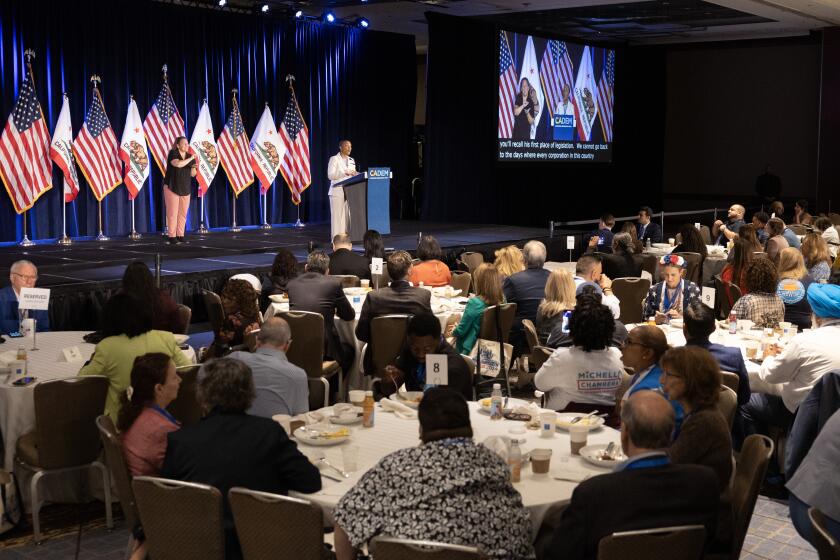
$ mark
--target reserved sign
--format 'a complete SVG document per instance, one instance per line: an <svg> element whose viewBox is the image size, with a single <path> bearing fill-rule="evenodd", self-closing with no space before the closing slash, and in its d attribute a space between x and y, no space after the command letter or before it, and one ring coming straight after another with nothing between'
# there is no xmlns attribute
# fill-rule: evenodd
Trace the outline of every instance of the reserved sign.
<svg viewBox="0 0 840 560"><path fill-rule="evenodd" d="M19 309L40 310L48 310L50 295L50 289L38 288L32 288L24 287L20 289L19 300Z"/></svg>

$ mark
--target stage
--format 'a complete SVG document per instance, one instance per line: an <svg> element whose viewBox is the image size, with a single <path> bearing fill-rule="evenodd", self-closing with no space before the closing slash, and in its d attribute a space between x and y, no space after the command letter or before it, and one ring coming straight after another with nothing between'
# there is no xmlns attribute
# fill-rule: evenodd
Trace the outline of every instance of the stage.
<svg viewBox="0 0 840 560"><path fill-rule="evenodd" d="M252 226L235 233L220 229L204 235L188 233L185 244L169 245L161 235L146 234L138 241L116 237L108 241L76 240L69 247L43 241L29 247L7 245L0 247L0 269L4 271L17 259L28 259L35 263L39 272L38 287L51 288L50 320L53 330L96 330L105 300L119 288L125 265L139 259L153 268L156 255L161 257L161 285L169 289L177 301L193 308L193 323L206 320L201 289L219 291L228 277L245 271L264 279L269 272L276 250L282 247L291 250L301 264L305 261L310 243L331 253L328 222L296 228L289 225L279 225L267 230ZM434 235L442 246L446 261L451 265L464 250L482 252L487 260L492 260L495 249L511 243L521 244L528 239L547 241L548 229L491 225L394 221L392 225L392 233L385 237L386 249L415 250L419 232ZM555 237L558 247L548 243L551 254L557 252L556 258L564 258L565 240ZM2 285L9 284L4 272Z"/></svg>

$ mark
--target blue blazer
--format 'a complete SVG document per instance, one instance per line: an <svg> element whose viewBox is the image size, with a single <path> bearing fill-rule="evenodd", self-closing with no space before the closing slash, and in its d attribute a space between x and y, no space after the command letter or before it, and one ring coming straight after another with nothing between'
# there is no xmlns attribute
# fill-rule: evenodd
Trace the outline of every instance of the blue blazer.
<svg viewBox="0 0 840 560"><path fill-rule="evenodd" d="M18 310L18 303L17 298L11 285L0 289L0 333L9 333L19 331L20 321ZM45 332L50 330L49 315L47 311L30 311L29 317L37 320L37 332Z"/></svg>
<svg viewBox="0 0 840 560"><path fill-rule="evenodd" d="M657 243L662 242L662 233L661 226L652 221L646 226L643 236L641 233L642 228L641 224L636 223L637 237L642 241L650 239L652 243Z"/></svg>
<svg viewBox="0 0 840 560"><path fill-rule="evenodd" d="M739 405L746 404L750 399L751 392L748 375L742 354L739 348L725 346L720 344L711 343L707 340L688 340L686 346L697 346L708 350L720 365L721 370L736 373L739 378L739 385L737 393L737 400Z"/></svg>

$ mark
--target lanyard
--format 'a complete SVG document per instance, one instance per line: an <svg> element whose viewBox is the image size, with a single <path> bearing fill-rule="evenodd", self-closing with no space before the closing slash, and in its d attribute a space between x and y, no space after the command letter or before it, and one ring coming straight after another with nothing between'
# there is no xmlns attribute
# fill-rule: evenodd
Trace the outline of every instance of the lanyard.
<svg viewBox="0 0 840 560"><path fill-rule="evenodd" d="M154 410L168 420L174 424L180 426L180 424L167 410L162 408L156 404L154 404L149 407Z"/></svg>
<svg viewBox="0 0 840 560"><path fill-rule="evenodd" d="M678 286L674 292L674 298L672 301L670 295L667 285L667 283L663 281L663 289L662 293L663 311L666 312L670 310L679 299L681 293L683 289L683 284L684 280L680 280L680 282Z"/></svg>

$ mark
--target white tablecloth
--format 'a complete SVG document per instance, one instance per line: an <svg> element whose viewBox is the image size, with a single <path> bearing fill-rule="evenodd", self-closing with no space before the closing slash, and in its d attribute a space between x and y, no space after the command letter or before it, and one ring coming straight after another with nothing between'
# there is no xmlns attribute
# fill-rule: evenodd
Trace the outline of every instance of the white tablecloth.
<svg viewBox="0 0 840 560"><path fill-rule="evenodd" d="M300 450L306 454L318 450L323 451L328 461L339 468L343 464L341 447L347 445L358 445L358 470L347 480L340 483L323 477L323 489L316 494L299 495L320 505L330 514L340 499L359 479L363 474L387 454L419 444L419 422L415 419L411 420L401 419L381 409L377 403L374 428L366 429L360 425L351 427L352 434L350 441L329 447L315 447L298 442ZM534 475L529 467L523 469L520 483L513 484L522 496L523 503L531 515L533 536L535 536L546 512L552 505L564 505L568 502L577 483L557 480L547 475ZM558 431L553 438L545 439L539 436L539 430L527 430L524 436L527 442L521 445L524 454L535 448L552 448L551 471L559 470L582 472L592 475L604 474L610 470L591 465L579 457L571 457L568 433ZM478 411L479 404L472 401L469 405L475 442L481 442L492 435L507 435L510 428L523 426L522 422L506 420L491 421L488 415ZM613 441L620 443L619 432L611 428L604 427L589 434L588 444L599 444Z"/></svg>

